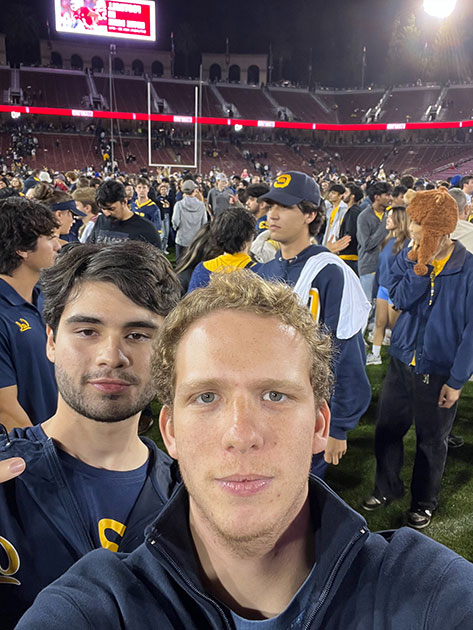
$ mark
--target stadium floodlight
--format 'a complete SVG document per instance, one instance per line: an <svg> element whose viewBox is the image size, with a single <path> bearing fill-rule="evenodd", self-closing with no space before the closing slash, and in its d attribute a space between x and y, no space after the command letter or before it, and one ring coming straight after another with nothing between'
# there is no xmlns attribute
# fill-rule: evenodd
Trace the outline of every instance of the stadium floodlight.
<svg viewBox="0 0 473 630"><path fill-rule="evenodd" d="M451 15L455 8L457 0L424 0L424 10L430 15L434 17L441 18L445 18Z"/></svg>

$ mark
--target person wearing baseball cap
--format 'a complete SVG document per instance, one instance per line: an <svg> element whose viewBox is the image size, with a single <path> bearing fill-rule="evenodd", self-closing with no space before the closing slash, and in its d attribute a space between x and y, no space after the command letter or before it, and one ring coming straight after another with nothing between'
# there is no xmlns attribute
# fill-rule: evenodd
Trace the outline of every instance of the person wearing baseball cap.
<svg viewBox="0 0 473 630"><path fill-rule="evenodd" d="M354 428L367 408L371 398L371 390L365 368L365 349L362 334L369 312L369 306L357 276L347 265L325 247L312 244L312 239L317 235L324 220L324 211L321 207L321 194L317 183L304 172L288 171L279 175L273 182L270 191L259 198L268 203L267 216L270 238L280 243L280 249L273 261L255 267L255 271L265 278L283 281L293 286L316 320L328 327L334 336L337 349L335 368L336 383L330 403L332 414L330 437L324 455L317 456L313 463L312 471L322 477L329 462L336 466L347 450L346 436L349 430Z"/></svg>
<svg viewBox="0 0 473 630"><path fill-rule="evenodd" d="M176 233L175 239L176 247L176 261L179 261L186 251L201 227L208 221L207 213L204 202L192 195L199 186L191 179L187 179L182 184L181 189L184 197L175 204L172 217L172 226Z"/></svg>

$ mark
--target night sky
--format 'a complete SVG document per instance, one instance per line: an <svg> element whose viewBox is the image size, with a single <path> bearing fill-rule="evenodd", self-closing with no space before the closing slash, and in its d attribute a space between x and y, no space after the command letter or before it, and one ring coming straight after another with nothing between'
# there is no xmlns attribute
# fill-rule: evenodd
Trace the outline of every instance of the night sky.
<svg viewBox="0 0 473 630"><path fill-rule="evenodd" d="M185 56L192 75L197 77L200 52L225 52L225 39L229 38L231 53L267 53L271 43L273 54L273 77L308 83L309 61L312 53L312 83L337 86L359 85L361 81L362 49L367 46L366 83L390 84L396 74L397 59L391 48L397 32L407 26L411 15L416 15L417 40L405 42L405 68L397 67L397 74L409 81L416 76L426 78L438 71L429 67L441 55L447 57L445 73L438 78L465 79L472 75L471 60L473 56L473 3L468 0L459 0L456 12L449 22L447 31L441 34L442 45L435 48L433 41L444 25L424 14L421 0L289 0L240 0L234 3L223 0L157 0L157 48L168 51L170 47L170 32L174 31L176 50L176 74L183 74ZM46 37L46 19L50 21L52 38L57 38L53 30L53 0L1 0L0 30L7 33L7 50L10 60L31 62L39 55L33 34ZM20 46L19 28L24 33L31 29ZM118 46L137 45L120 40Z"/></svg>

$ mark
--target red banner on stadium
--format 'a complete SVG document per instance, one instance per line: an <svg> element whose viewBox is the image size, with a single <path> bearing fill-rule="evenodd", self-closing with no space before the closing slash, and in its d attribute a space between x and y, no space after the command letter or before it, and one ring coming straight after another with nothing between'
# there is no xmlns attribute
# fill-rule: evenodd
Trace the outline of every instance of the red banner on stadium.
<svg viewBox="0 0 473 630"><path fill-rule="evenodd" d="M156 35L155 1L150 0L142 0L138 2L131 0L55 0L56 31L81 35L95 35L105 37L123 38L150 41L155 41Z"/></svg>

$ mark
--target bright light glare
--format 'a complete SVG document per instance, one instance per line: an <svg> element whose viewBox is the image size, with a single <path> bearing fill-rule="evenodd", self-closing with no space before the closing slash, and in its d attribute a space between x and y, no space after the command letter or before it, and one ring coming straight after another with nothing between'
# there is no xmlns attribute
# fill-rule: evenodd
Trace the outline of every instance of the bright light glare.
<svg viewBox="0 0 473 630"><path fill-rule="evenodd" d="M440 18L444 18L448 17L452 13L455 8L457 0L424 0L424 10L430 15L434 17Z"/></svg>

